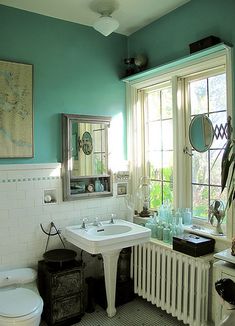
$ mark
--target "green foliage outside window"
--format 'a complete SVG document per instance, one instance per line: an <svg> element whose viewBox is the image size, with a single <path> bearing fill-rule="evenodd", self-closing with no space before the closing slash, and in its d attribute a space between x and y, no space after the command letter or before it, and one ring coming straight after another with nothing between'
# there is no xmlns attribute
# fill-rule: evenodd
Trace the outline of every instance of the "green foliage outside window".
<svg viewBox="0 0 235 326"><path fill-rule="evenodd" d="M159 173L163 176L163 180L151 180L150 199L150 208L153 209L159 208L165 201L172 203L173 201L173 184L172 182L173 168L171 167L168 168L166 168L160 169ZM153 171L153 167L149 170Z"/></svg>

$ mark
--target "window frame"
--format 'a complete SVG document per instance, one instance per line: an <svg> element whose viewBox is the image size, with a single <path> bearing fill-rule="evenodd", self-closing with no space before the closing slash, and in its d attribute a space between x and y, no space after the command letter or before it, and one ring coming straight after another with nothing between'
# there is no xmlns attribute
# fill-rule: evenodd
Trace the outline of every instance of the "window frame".
<svg viewBox="0 0 235 326"><path fill-rule="evenodd" d="M146 141L146 134L147 136L148 132L146 129L146 124L150 122L150 120L145 118L145 110L146 100L149 94L154 93L152 92L157 91L161 92L168 88L170 88L172 94L172 86L171 81L169 81L162 83L158 84L153 87L151 87L142 90L144 99L143 120L143 125L142 127L144 131L145 139ZM150 169L149 163L148 156L147 152L149 152L148 148L146 148L145 141L144 146L144 163L143 161L144 168L144 172L147 177L150 173L149 169ZM164 180L163 175L162 178L158 181L164 184L171 183L168 181ZM173 125L173 121L174 117L173 106L172 109L172 128L174 131ZM175 156L174 149L174 143L173 146L172 150L173 158L173 162L174 160L174 154ZM161 124L163 121L170 120L165 118L164 119L160 119L157 121L161 121ZM169 151L167 150L161 149L160 151L162 155L164 151ZM174 141L174 137L172 137L172 142ZM161 105L161 100L160 102L160 107ZM173 180L173 184L174 186L174 182Z"/></svg>
<svg viewBox="0 0 235 326"><path fill-rule="evenodd" d="M182 170L182 166L186 167L188 164L186 155L183 152L185 144L185 138L187 138L185 134L180 137L176 137L176 130L179 128L184 128L185 122L185 117L182 108L185 104L184 91L184 78L188 78L192 75L201 71L205 72L215 68L224 67L226 73L227 95L227 114L232 117L232 105L233 101L232 92L232 50L229 46L222 44L209 51L204 50L202 55L197 54L197 53L171 63L153 69L144 73L138 74L129 78L123 79L126 83L127 117L128 158L130 162L131 184L130 190L133 192L138 188L138 183L141 176L145 173L143 161L143 154L140 154L144 148L141 136L137 137L137 132L136 128L137 124L138 109L141 104L138 98L140 95L140 91L151 86L169 81L172 83L173 115L174 145L175 150L174 161L175 166L174 171L174 188L173 190L175 194L173 203L174 207L187 207L188 198L181 193L183 188L187 194L189 175L185 176ZM227 230L226 235L231 240L235 227L234 208L230 207L228 211L227 225ZM138 151L134 150L138 147ZM135 206L138 210L138 205Z"/></svg>
<svg viewBox="0 0 235 326"><path fill-rule="evenodd" d="M201 72L192 76L186 77L183 80L185 91L185 105L184 103L185 109L184 107L185 113L185 122L186 120L185 127L187 131L189 128L191 112L190 113L189 94L189 86L190 82L199 80L204 79L210 78L210 77L225 73L226 75L226 69L221 67L217 68L214 68L207 71ZM189 180L191 180L191 182L187 182L186 189L186 198L187 203L192 203L192 158L193 157L189 156L188 157L186 168L189 174ZM206 225L210 227L210 225L208 221L204 219L204 220L194 216L193 219L193 223L196 224L202 225ZM191 148L191 145L189 141L189 137L186 137L185 144L186 148ZM209 187L212 187L211 183L209 183ZM227 114L228 117L228 110L226 110ZM221 154L218 159L221 159ZM224 231L227 233L226 229ZM205 152L208 154L208 151ZM227 89L227 84L226 87Z"/></svg>

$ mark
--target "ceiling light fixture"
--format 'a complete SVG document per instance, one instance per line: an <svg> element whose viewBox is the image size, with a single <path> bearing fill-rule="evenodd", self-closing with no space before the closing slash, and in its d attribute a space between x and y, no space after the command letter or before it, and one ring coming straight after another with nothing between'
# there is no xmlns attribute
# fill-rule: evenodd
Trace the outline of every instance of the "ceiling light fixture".
<svg viewBox="0 0 235 326"><path fill-rule="evenodd" d="M102 12L100 17L98 19L93 25L94 29L96 30L105 36L107 36L109 35L116 30L119 26L119 22L115 19L112 17L110 12Z"/></svg>

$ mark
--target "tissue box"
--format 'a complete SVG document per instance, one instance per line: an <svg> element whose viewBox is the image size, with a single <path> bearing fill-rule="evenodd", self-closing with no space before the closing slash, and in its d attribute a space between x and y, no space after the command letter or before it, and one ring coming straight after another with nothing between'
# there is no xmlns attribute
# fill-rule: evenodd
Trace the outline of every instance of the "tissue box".
<svg viewBox="0 0 235 326"><path fill-rule="evenodd" d="M211 253L214 251L215 240L203 237L193 234L188 233L180 236L174 236L173 239L173 250L175 250L186 254L195 257L197 257Z"/></svg>

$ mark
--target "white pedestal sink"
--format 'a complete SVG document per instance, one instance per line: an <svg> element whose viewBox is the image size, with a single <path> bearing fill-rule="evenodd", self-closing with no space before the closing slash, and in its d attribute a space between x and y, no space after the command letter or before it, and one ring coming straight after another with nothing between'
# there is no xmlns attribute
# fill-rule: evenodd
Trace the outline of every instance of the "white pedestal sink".
<svg viewBox="0 0 235 326"><path fill-rule="evenodd" d="M150 239L151 230L144 227L133 223L118 219L112 224L108 221L102 221L102 225L98 226L95 226L91 224L87 224L85 229L78 225L66 227L64 235L67 241L80 248L92 254L97 254L101 253L103 257L105 282L107 301L107 313L109 317L113 317L116 313L115 303L116 287L116 283L117 265L119 254L122 248L130 247L139 244L146 242Z"/></svg>
<svg viewBox="0 0 235 326"><path fill-rule="evenodd" d="M105 285L107 301L107 307L106 311L108 316L111 317L115 316L116 312L115 304L116 290L116 286L117 264L119 256L121 249L116 249L118 250L109 251L111 252L102 253L104 268L105 278Z"/></svg>

